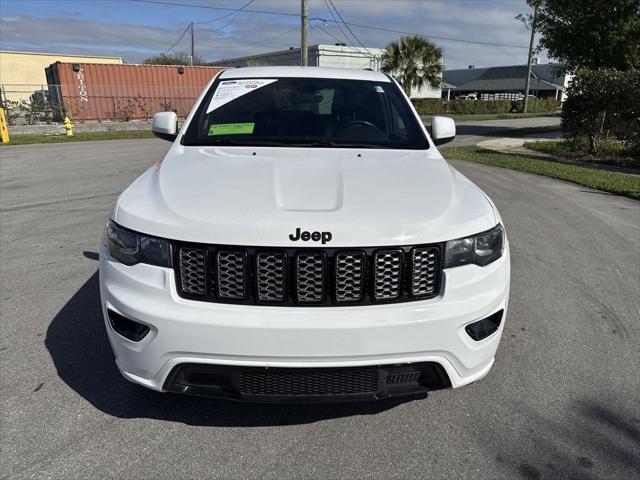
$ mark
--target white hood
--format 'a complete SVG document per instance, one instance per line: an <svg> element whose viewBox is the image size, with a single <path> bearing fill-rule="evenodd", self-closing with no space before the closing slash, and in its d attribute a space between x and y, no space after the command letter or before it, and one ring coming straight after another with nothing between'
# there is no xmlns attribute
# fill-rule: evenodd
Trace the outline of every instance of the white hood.
<svg viewBox="0 0 640 480"><path fill-rule="evenodd" d="M484 231L496 225L496 218L490 202L478 188L443 160L435 148L424 151L250 147L186 147L175 144L162 161L143 174L120 196L114 215L115 222L134 230L166 238L186 241L234 245L315 247L321 242L293 242L288 237L299 228L303 231L331 232L332 239L325 247L364 246L385 246L440 242Z"/></svg>

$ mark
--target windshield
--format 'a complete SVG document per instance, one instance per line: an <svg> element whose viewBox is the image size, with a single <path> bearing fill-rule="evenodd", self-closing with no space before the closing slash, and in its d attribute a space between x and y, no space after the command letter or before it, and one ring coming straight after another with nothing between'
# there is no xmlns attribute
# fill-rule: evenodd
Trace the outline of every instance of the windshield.
<svg viewBox="0 0 640 480"><path fill-rule="evenodd" d="M428 143L420 125L399 89L393 82L332 79L296 78L253 78L243 79L217 80L202 101L182 141L183 145L246 145L357 148L428 149Z"/></svg>

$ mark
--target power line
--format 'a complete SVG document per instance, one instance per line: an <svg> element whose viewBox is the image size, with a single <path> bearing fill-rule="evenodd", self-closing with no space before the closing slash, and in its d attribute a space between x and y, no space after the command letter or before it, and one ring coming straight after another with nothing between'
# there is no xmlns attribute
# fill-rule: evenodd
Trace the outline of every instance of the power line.
<svg viewBox="0 0 640 480"><path fill-rule="evenodd" d="M332 0L328 0L329 4L332 6L339 18L356 41L363 48L370 54L373 59L374 56L353 32L349 26L344 20L342 16L335 6Z"/></svg>
<svg viewBox="0 0 640 480"><path fill-rule="evenodd" d="M315 28L317 28L332 38L336 41L340 43L343 43L343 40L339 38L323 28L318 24L314 24L313 26L312 24L312 29Z"/></svg>
<svg viewBox="0 0 640 480"><path fill-rule="evenodd" d="M388 28L349 22L342 22L346 26L358 28L375 30L406 35L411 35L438 40L499 47L509 48L528 49L527 46L478 41L473 40L422 34ZM176 3L159 0L127 0L131 2L164 5L178 7L186 7L227 11L238 12L240 8L217 7L206 5L202 5L182 3ZM245 8L244 12L249 13L294 17L299 18L298 14L283 12L279 12L259 10L246 10ZM340 24L341 22L335 20L326 19L319 17L311 17L308 21L321 21L325 23L331 23Z"/></svg>
<svg viewBox="0 0 640 480"><path fill-rule="evenodd" d="M239 8L219 7L208 5L177 3L158 0L127 0L131 2L153 4L172 6L197 8L215 10L237 12L241 10ZM295 17L299 17L298 14L283 12L278 12L259 10L243 10L248 13L264 14Z"/></svg>
<svg viewBox="0 0 640 480"><path fill-rule="evenodd" d="M477 41L465 39L461 39L431 35L427 35L418 33L373 26L353 23L349 23L350 26L354 27L401 34L418 36L422 37L446 41L450 41L491 46L506 47L510 48L529 49L525 46L506 44Z"/></svg>
<svg viewBox="0 0 640 480"><path fill-rule="evenodd" d="M293 28L275 36L264 39L254 42L233 45L224 47L225 49L236 48L244 48L242 47L257 45L269 42L285 36L295 32L299 31L299 27L297 26Z"/></svg>
<svg viewBox="0 0 640 480"><path fill-rule="evenodd" d="M199 25L210 23L213 23L236 14L238 12L232 12L230 13L213 19L200 22L194 22L194 24Z"/></svg>
<svg viewBox="0 0 640 480"><path fill-rule="evenodd" d="M259 40L255 42L248 42L241 44L236 44L223 47L226 49L244 48L248 46L252 46L270 42L283 37L299 30L297 26L293 28L281 33L274 36ZM168 53L184 36L191 26L189 25L179 38L169 49L164 52L164 54ZM200 30L205 30L204 28Z"/></svg>
<svg viewBox="0 0 640 480"><path fill-rule="evenodd" d="M189 24L187 27L180 36L172 45L172 46L167 49L163 54L167 54L168 53L179 43L186 33L191 27Z"/></svg>
<svg viewBox="0 0 640 480"><path fill-rule="evenodd" d="M238 47L248 45L250 46L260 44L274 40L283 37L299 30L299 27L295 27L285 32L269 38L260 40L260 41L248 43L244 43L243 45L238 45Z"/></svg>
<svg viewBox="0 0 640 480"><path fill-rule="evenodd" d="M323 0L326 6L334 21L336 21L338 28L342 34L347 44L351 44L351 43L348 37L344 32L339 22L337 22L337 19L333 11L329 5L327 0Z"/></svg>
<svg viewBox="0 0 640 480"><path fill-rule="evenodd" d="M220 27L213 29L201 29L211 32L222 30L232 24L240 15L244 9L245 8L254 2L256 0L250 0L250 1L243 5L238 11L224 16L225 17L229 16L234 15L229 21Z"/></svg>

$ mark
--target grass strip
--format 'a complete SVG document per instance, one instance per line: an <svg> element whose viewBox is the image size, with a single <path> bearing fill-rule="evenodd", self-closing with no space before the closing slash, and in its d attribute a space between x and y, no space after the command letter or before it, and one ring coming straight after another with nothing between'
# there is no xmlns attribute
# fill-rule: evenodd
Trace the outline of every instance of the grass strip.
<svg viewBox="0 0 640 480"><path fill-rule="evenodd" d="M588 187L640 200L640 175L635 175L559 163L492 151L475 146L468 146L464 147L447 147L440 149L443 156L448 159L464 160L499 167L541 175L571 182Z"/></svg>
<svg viewBox="0 0 640 480"><path fill-rule="evenodd" d="M531 142L525 142L523 146L530 150L546 153L556 157L564 157L573 158L585 162L599 163L640 169L640 158L635 154L631 148L624 146L621 142L609 141L601 142L599 149L598 154L589 154L577 149L571 141L553 141L537 142L533 141Z"/></svg>
<svg viewBox="0 0 640 480"><path fill-rule="evenodd" d="M36 134L10 135L10 143L0 145L5 146L30 144L51 143L64 143L88 141L105 140L140 139L148 138L152 138L154 134L149 130L129 130L125 131L111 131L89 132L76 133L71 137L64 135L46 135Z"/></svg>

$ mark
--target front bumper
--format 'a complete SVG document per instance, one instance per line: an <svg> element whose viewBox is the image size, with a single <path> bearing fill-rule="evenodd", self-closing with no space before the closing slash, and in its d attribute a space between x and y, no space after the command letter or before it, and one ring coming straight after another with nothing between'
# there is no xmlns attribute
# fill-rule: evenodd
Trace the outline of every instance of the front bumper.
<svg viewBox="0 0 640 480"><path fill-rule="evenodd" d="M333 369L339 367L383 367L433 363L442 367L454 389L485 377L491 368L504 326L504 319L496 332L481 341L473 341L465 331L465 326L503 309L506 315L509 290L510 267L509 250L506 244L504 256L486 267L471 265L444 270L442 292L438 297L423 301L395 304L346 307L305 308L219 304L184 299L178 296L173 270L143 264L125 266L112 259L103 245L100 254L100 291L107 332L120 371L128 380L158 391L166 390L167 380L176 367L185 364L207 365L221 367L287 369ZM148 326L150 331L139 343L127 340L112 329L107 316L107 309Z"/></svg>

